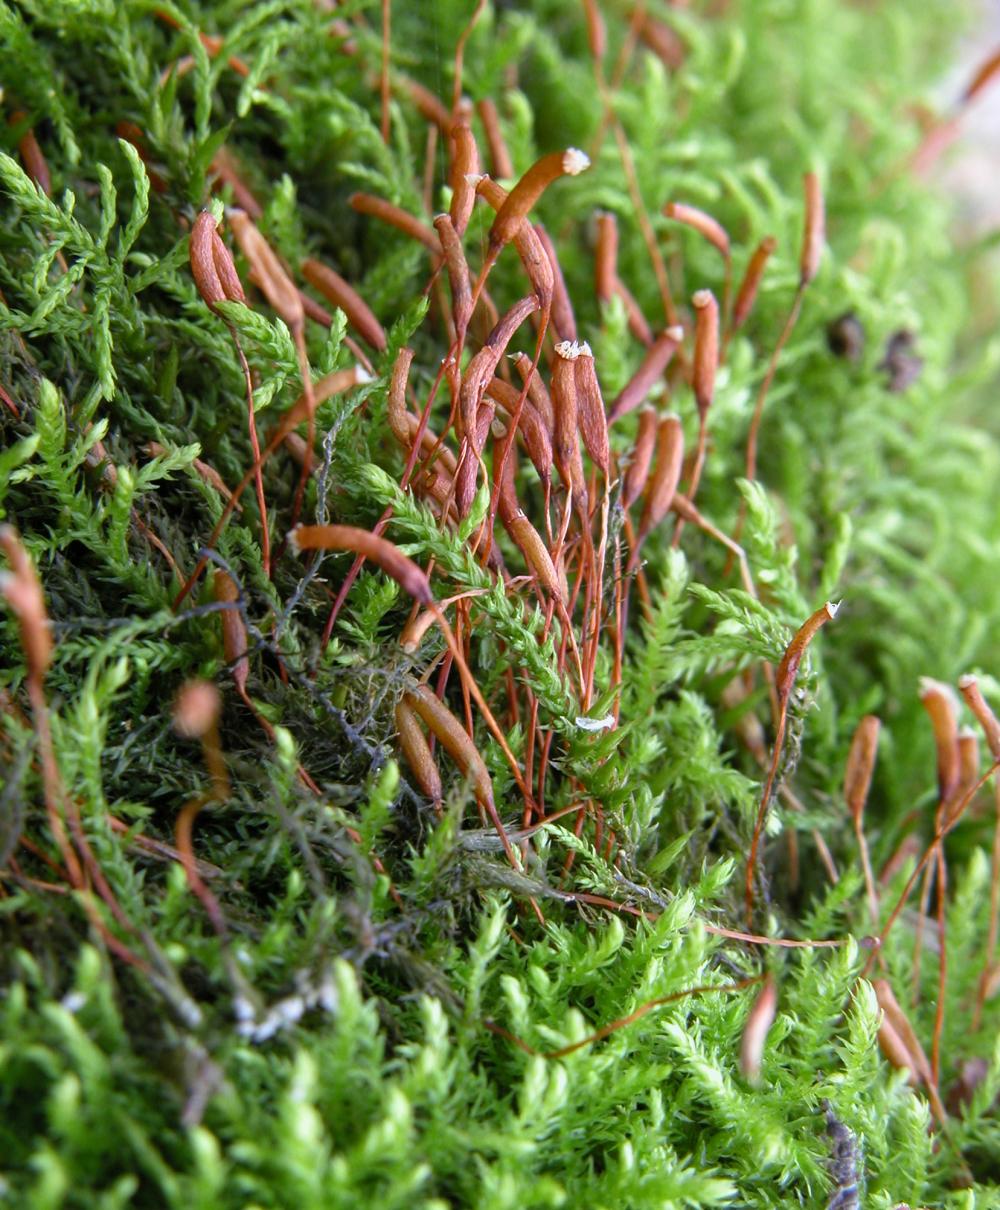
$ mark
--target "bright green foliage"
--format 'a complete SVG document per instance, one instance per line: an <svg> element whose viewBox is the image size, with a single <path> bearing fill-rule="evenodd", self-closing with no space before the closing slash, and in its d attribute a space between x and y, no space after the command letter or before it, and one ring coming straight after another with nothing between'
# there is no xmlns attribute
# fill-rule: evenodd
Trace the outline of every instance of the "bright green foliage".
<svg viewBox="0 0 1000 1210"><path fill-rule="evenodd" d="M928 1105L878 1053L879 1012L858 940L873 931L841 788L850 734L867 711L886 724L865 826L877 870L911 830L926 844L933 831L935 751L916 680L974 671L997 704L999 448L978 403L999 347L969 343L969 266L953 247L949 205L905 168L921 134L911 106L930 95L956 29L952 0L745 0L645 5L685 47L675 69L639 45L611 102L631 152L628 169L602 115L581 5L572 0L488 4L465 49L464 93L496 99L515 167L570 143L595 151L590 172L554 186L539 204L609 399L641 360L621 306L594 299L592 213L603 207L619 217L619 274L658 326L663 307L636 211L636 187L666 258L680 311L699 287L723 292L722 259L702 238L660 214L669 199L706 208L731 232L737 281L761 236L779 239L752 315L720 371L699 508L728 533L745 507L744 546L760 600L726 573L727 551L689 525L679 552L665 526L644 547L651 607L633 605L618 730L585 731L545 627L399 484L403 461L386 424L387 378L399 347L415 346L413 386L425 395L442 357L426 250L347 206L358 188L422 214L426 127L396 73L406 73L450 101L455 47L472 0L394 2L390 142L380 137L378 5L343 2L354 53L314 1L0 0L5 103L27 116L0 132L0 515L20 531L43 581L57 649L46 683L59 771L87 842L130 926L66 888L62 873L16 842L22 833L54 863L15 618L0 614L0 886L0 1202L35 1207L543 1208L826 1207L831 1191L823 1099L857 1138L864 1206L1000 1206L998 998L973 1022L990 913L992 819L985 795L949 837L948 977L940 1056L943 1093L977 1060L986 1074L943 1132L931 1133ZM491 701L503 695L506 668L530 685L561 745L551 812L587 794L601 803L620 845L616 861L567 815L541 826L525 869L513 870L453 769L438 819L393 759L393 710L415 667L396 642L410 605L393 581L362 571L325 649L318 640L349 555L263 566L256 499L249 490L211 555L236 581L250 644L248 692L270 735L233 691L209 588L172 607L225 505L206 463L232 488L252 461L236 335L254 374L262 434L301 390L293 334L265 304L204 306L189 271L187 228L209 198L210 162L224 142L264 209L259 225L290 266L317 255L353 283L390 333L370 381L323 404L304 519L371 526L391 502L391 536L452 592L479 590L474 670ZM777 661L803 618L831 597L845 606L808 651L792 702L783 777L803 810L776 796L768 826L766 903L756 925L776 937L843 941L825 949L754 947L712 931L742 927L742 875L763 772L737 738L743 713L769 714L766 685L735 706L722 693L737 671ZM180 810L209 784L200 748L171 730L170 701L189 676L214 678L225 692L221 736L232 788L198 816L193 847L229 929L221 940L178 863L147 840L171 844ZM829 246L767 396L757 482L743 479L753 401L798 283L802 172L813 169L826 188ZM915 968L915 913L906 912L883 947L882 966L930 1052L939 970L929 923ZM739 1072L743 1027L765 970L781 996L756 1086ZM891 392L879 364L891 333L912 329L925 369L906 392ZM306 331L315 376L353 363L342 316ZM478 729L504 823L520 827L520 804L499 746ZM288 520L299 468L280 452L263 473L271 512ZM856 364L832 354L824 329L846 310L857 313L867 344ZM52 171L51 198L27 177L16 146L28 122ZM489 282L500 305L524 292L517 259L505 253ZM610 72L626 37L629 5L607 2ZM561 1058L545 1058L662 997L670 1000ZM682 381L672 402L694 444L695 403ZM594 719L611 711L610 668L600 664ZM914 865L911 858L884 889L883 922ZM842 877L829 886L813 835L826 841ZM616 453L631 449L635 416L615 427ZM108 935L143 958L132 966L110 955ZM477 210L468 247L478 248L489 221ZM198 32L225 37L217 55Z"/></svg>

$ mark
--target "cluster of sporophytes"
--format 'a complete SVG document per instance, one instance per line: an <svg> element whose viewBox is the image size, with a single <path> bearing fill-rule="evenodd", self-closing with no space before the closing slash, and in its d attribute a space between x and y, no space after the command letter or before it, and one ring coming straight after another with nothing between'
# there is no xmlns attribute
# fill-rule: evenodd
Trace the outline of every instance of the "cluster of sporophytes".
<svg viewBox="0 0 1000 1210"><path fill-rule="evenodd" d="M998 721L997 446L974 410L999 350L965 341L978 249L955 252L946 201L928 183L968 101L993 81L993 60L942 117L921 104L955 27L952 2L537 0L520 4L78 0L0 0L5 89L0 226L0 542L4 550L0 842L0 1180L12 1205L354 1207L997 1206L1000 1194Z"/></svg>

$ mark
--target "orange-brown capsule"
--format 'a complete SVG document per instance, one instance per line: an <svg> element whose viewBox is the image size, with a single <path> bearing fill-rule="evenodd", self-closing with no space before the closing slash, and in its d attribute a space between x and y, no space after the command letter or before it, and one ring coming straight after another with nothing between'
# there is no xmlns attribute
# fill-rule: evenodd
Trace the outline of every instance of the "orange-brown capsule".
<svg viewBox="0 0 1000 1210"><path fill-rule="evenodd" d="M896 1065L909 1067L915 1081L922 1081L929 1085L934 1083L930 1064L915 1032L909 1020L899 1004L887 979L878 978L872 981L878 1003L883 1012L883 1024L887 1024L892 1032L902 1045L907 1057L905 1061Z"/></svg>
<svg viewBox="0 0 1000 1210"><path fill-rule="evenodd" d="M301 300L298 292L275 253L246 212L234 208L228 212L227 218L242 252L251 265L251 278L264 293L269 303L292 332L300 331L304 324L304 312Z"/></svg>
<svg viewBox="0 0 1000 1210"><path fill-rule="evenodd" d="M11 568L10 572L0 572L0 592L17 617L22 648L30 675L40 684L51 661L52 645L50 626L41 585L32 559L14 528L6 523L0 526L0 547L6 555Z"/></svg>
<svg viewBox="0 0 1000 1210"><path fill-rule="evenodd" d="M607 476L610 465L610 452L606 411L602 392L596 372L594 357L589 345L583 341L579 346L579 353L575 367L579 427L585 448L594 464Z"/></svg>
<svg viewBox="0 0 1000 1210"><path fill-rule="evenodd" d="M399 636L399 646L406 653L412 655L418 651L428 631L439 622L444 610L461 600L465 600L483 595L488 590L482 589L471 589L457 594L440 602L436 605L416 612L407 622Z"/></svg>
<svg viewBox="0 0 1000 1210"><path fill-rule="evenodd" d="M215 727L221 712L221 697L214 683L199 678L187 680L178 692L174 704L172 721L176 733L185 738L203 738Z"/></svg>
<svg viewBox="0 0 1000 1210"><path fill-rule="evenodd" d="M494 370L505 352L518 328L532 313L539 309L539 299L532 295L520 299L500 317L487 337L484 347L490 349L495 357Z"/></svg>
<svg viewBox="0 0 1000 1210"><path fill-rule="evenodd" d="M552 264L536 232L530 223L524 222L517 227L513 236L514 245L527 275L543 309L552 305L555 286ZM498 183L485 175L478 183L477 191L491 207L500 212L503 208L509 195Z"/></svg>
<svg viewBox="0 0 1000 1210"><path fill-rule="evenodd" d="M915 1067L915 1060L889 1019L884 1014L877 1031L879 1047L888 1063L897 1070L909 1070L908 1082L916 1087L921 1081Z"/></svg>
<svg viewBox="0 0 1000 1210"><path fill-rule="evenodd" d="M451 159L449 173L449 181L452 192L450 216L456 232L460 238L467 228L476 200L476 185L481 174L478 147L471 127L467 119L459 118L453 124L451 130Z"/></svg>
<svg viewBox="0 0 1000 1210"><path fill-rule="evenodd" d="M484 395L480 403L476 418L475 435L475 447L477 452L481 452L485 446L486 440L492 428L496 412L496 401Z"/></svg>
<svg viewBox="0 0 1000 1210"><path fill-rule="evenodd" d="M577 487L583 478L582 461L578 472L575 464L581 461L579 445L578 404L575 363L579 356L579 346L574 342L562 342L555 347L556 356L553 364L551 382L554 416L553 453L555 462L565 483L573 489L575 495Z"/></svg>
<svg viewBox="0 0 1000 1210"><path fill-rule="evenodd" d="M447 135L452 124L452 116L449 110L435 94L417 81L407 76L400 75L396 77L396 82L402 91L408 95L422 115L437 126L443 134Z"/></svg>
<svg viewBox="0 0 1000 1210"><path fill-rule="evenodd" d="M953 693L948 685L930 678L920 678L920 700L931 721L937 758L938 788L940 803L948 802L954 794L960 779L960 767L958 745L957 703Z"/></svg>
<svg viewBox="0 0 1000 1210"><path fill-rule="evenodd" d="M647 481L656 443L658 423L658 416L655 408L647 407L640 412L636 440L627 469L624 474L621 500L623 508L628 509L642 493Z"/></svg>
<svg viewBox="0 0 1000 1210"><path fill-rule="evenodd" d="M533 225L533 230L539 241L551 266L553 284L551 314L557 335L564 340L575 340L577 335L575 316L555 248L544 226L539 223Z"/></svg>
<svg viewBox="0 0 1000 1210"><path fill-rule="evenodd" d="M410 596L421 604L428 604L434 599L427 575L417 564L386 539L357 527L342 525L299 525L288 534L288 542L293 550L325 550L348 551L362 556L377 566L399 584Z"/></svg>
<svg viewBox="0 0 1000 1210"><path fill-rule="evenodd" d="M409 419L406 402L406 390L410 368L414 355L413 349L404 346L399 352L394 364L387 396L387 417L390 429L404 447L409 448L410 434Z"/></svg>
<svg viewBox="0 0 1000 1210"><path fill-rule="evenodd" d="M372 311L356 291L338 274L324 264L314 259L307 259L302 262L301 268L304 278L335 306L343 310L351 327L373 348L383 352L388 345L384 330Z"/></svg>
<svg viewBox="0 0 1000 1210"><path fill-rule="evenodd" d="M640 524L640 538L644 539L666 516L671 509L683 469L684 449L683 430L678 416L668 414L659 422L655 465L647 485L645 504Z"/></svg>
<svg viewBox="0 0 1000 1210"><path fill-rule="evenodd" d="M409 620L400 634L399 643L402 650L408 654L413 654L418 651L427 633L437 622L437 614L428 608L417 613Z"/></svg>
<svg viewBox="0 0 1000 1210"><path fill-rule="evenodd" d="M977 678L969 673L959 678L958 687L966 703L982 729L994 761L1000 760L1000 722L984 698L978 684Z"/></svg>
<svg viewBox="0 0 1000 1210"><path fill-rule="evenodd" d="M565 583L560 579L544 541L522 510L518 509L515 513L507 517L503 523L511 537L522 553L527 565L545 590L552 597L566 604L567 598L567 589Z"/></svg>
<svg viewBox="0 0 1000 1210"><path fill-rule="evenodd" d="M492 175L498 179L508 180L514 178L514 167L502 131L499 116L494 102L489 98L484 98L477 103L477 110L483 125L489 150Z"/></svg>
<svg viewBox="0 0 1000 1210"><path fill-rule="evenodd" d="M554 427L554 410L549 391L531 357L522 352L513 355L513 360L521 378L528 386L529 397L550 435Z"/></svg>
<svg viewBox="0 0 1000 1210"><path fill-rule="evenodd" d="M686 225L698 232L716 248L726 260L730 257L730 241L727 233L718 221L700 209L683 203L669 202L664 208L664 215Z"/></svg>
<svg viewBox="0 0 1000 1210"><path fill-rule="evenodd" d="M618 280L617 268L618 240L617 220L613 213L602 211L597 214L597 230L595 248L595 289L599 302L608 303L616 295Z"/></svg>
<svg viewBox="0 0 1000 1210"><path fill-rule="evenodd" d="M695 292L692 301L696 314L693 369L693 387L700 418L704 423L714 396L715 382L719 353L719 310L715 297L709 289Z"/></svg>
<svg viewBox="0 0 1000 1210"><path fill-rule="evenodd" d="M232 255L217 230L213 229L212 249L215 266L226 300L246 303L245 294Z"/></svg>
<svg viewBox="0 0 1000 1210"><path fill-rule="evenodd" d="M548 431L529 397L522 402L518 427L529 456L543 484L550 482L553 453ZM519 402L521 393L517 388L499 378L494 377L486 388L488 395L512 418Z"/></svg>
<svg viewBox="0 0 1000 1210"><path fill-rule="evenodd" d="M620 297L625 308L629 330L638 341L648 348L653 342L652 331L637 301L618 275L617 268L618 246L618 232L616 215L609 212L598 212L595 248L595 289L599 302L606 305L616 296Z"/></svg>
<svg viewBox="0 0 1000 1210"><path fill-rule="evenodd" d="M376 218L423 244L437 257L443 256L440 242L434 231L414 216L396 205L374 195L357 191L349 196L348 203L356 212Z"/></svg>
<svg viewBox="0 0 1000 1210"><path fill-rule="evenodd" d="M649 349L638 369L613 402L608 417L609 424L631 411L645 401L650 390L664 372L683 338L683 330L675 325L664 330Z"/></svg>
<svg viewBox="0 0 1000 1210"><path fill-rule="evenodd" d="M799 629L786 649L775 675L775 685L780 701L785 702L790 694L802 658L815 635L826 623L836 617L839 610L840 605L828 602L812 614Z"/></svg>
<svg viewBox="0 0 1000 1210"><path fill-rule="evenodd" d="M744 324L753 307L767 262L777 246L777 241L771 236L765 236L753 253L738 291L732 317L732 330L737 330Z"/></svg>
<svg viewBox="0 0 1000 1210"><path fill-rule="evenodd" d="M476 746L453 713L439 700L427 686L421 685L404 695L404 700L416 713L453 759L463 774L471 780L478 798L489 811L494 812L494 799L491 779L485 764Z"/></svg>
<svg viewBox="0 0 1000 1210"><path fill-rule="evenodd" d="M495 415L496 405L494 400L483 397L480 401L473 416L469 418L469 426L467 430L455 479L455 500L459 516L466 517L471 509L476 493L479 468L479 459Z"/></svg>
<svg viewBox="0 0 1000 1210"><path fill-rule="evenodd" d="M461 518L467 517L475 500L478 482L479 464L472 442L463 442L454 482L455 505Z"/></svg>
<svg viewBox="0 0 1000 1210"><path fill-rule="evenodd" d="M237 586L230 576L220 568L214 572L213 589L215 601L233 606L222 611L220 615L224 654L240 694L245 694L249 670L247 632L240 613L236 607L239 597Z"/></svg>
<svg viewBox="0 0 1000 1210"><path fill-rule="evenodd" d="M518 328L538 307L538 299L533 295L516 302L497 322L483 346L474 356L463 374L459 400L459 414L463 436L467 436L472 431L482 398L495 373L500 360Z"/></svg>
<svg viewBox="0 0 1000 1210"><path fill-rule="evenodd" d="M468 265L459 235L450 214L440 214L434 218L433 223L440 239L450 284L454 322L459 339L463 338L472 316L473 298Z"/></svg>
<svg viewBox="0 0 1000 1210"><path fill-rule="evenodd" d="M400 749L417 782L422 793L435 805L440 804L443 796L440 774L426 738L411 705L403 697L397 704L395 711L395 720Z"/></svg>
<svg viewBox="0 0 1000 1210"><path fill-rule="evenodd" d="M490 249L498 250L511 241L528 214L549 185L564 175L575 176L589 167L590 160L581 150L570 148L564 151L549 153L535 162L516 183L497 213L489 234Z"/></svg>
<svg viewBox="0 0 1000 1210"><path fill-rule="evenodd" d="M959 783L953 796L950 810L944 823L949 826L958 819L960 808L964 808L979 779L980 773L980 751L978 734L970 728L963 727L959 730L957 741L959 760Z"/></svg>
<svg viewBox="0 0 1000 1210"><path fill-rule="evenodd" d="M856 828L860 828L875 766L881 723L877 716L867 714L860 721L854 733L846 764L844 784L844 797Z"/></svg>
<svg viewBox="0 0 1000 1210"><path fill-rule="evenodd" d="M351 388L371 381L371 377L361 366L353 366L330 372L321 378L313 387L311 398L301 394L283 416L269 443L268 454L291 432L300 424L308 420L310 414L326 400Z"/></svg>
<svg viewBox="0 0 1000 1210"><path fill-rule="evenodd" d="M616 291L624 305L629 329L634 338L647 348L652 348L654 341L652 330L637 300L622 280L619 277L616 281Z"/></svg>
<svg viewBox="0 0 1000 1210"><path fill-rule="evenodd" d="M453 519L455 487L454 482L458 470L448 473L434 467L428 471L417 475L412 482L414 493L429 504L432 512L442 520Z"/></svg>
<svg viewBox="0 0 1000 1210"><path fill-rule="evenodd" d="M804 175L805 213L805 221L800 263L800 282L803 287L814 279L819 269L825 240L825 207L821 185L817 173L811 172Z"/></svg>
<svg viewBox="0 0 1000 1210"><path fill-rule="evenodd" d="M216 220L208 209L200 211L192 226L189 239L189 258L193 277L199 293L208 306L214 308L215 304L227 298L220 279L215 257L214 241L216 234Z"/></svg>
<svg viewBox="0 0 1000 1210"><path fill-rule="evenodd" d="M534 528L518 503L515 485L515 459L512 455L507 457L503 475L498 484L498 512L505 528L523 555L527 565L547 592L565 602L564 590L550 555L542 538ZM498 439L494 444L493 463L495 480L498 475L504 442Z"/></svg>
<svg viewBox="0 0 1000 1210"><path fill-rule="evenodd" d="M769 976L764 983L751 1008L743 1033L741 1043L740 1063L742 1074L750 1083L755 1084L759 1081L764 1049L767 1037L776 1015L777 1005L777 989L773 979Z"/></svg>

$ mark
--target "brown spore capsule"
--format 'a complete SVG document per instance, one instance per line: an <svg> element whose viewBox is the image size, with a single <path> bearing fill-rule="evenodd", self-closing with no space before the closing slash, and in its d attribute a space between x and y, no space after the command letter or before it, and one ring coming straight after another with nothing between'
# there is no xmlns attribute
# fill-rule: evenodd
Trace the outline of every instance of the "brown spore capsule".
<svg viewBox="0 0 1000 1210"><path fill-rule="evenodd" d="M745 323L754 305L766 265L777 246L777 242L773 236L766 236L761 241L752 255L738 291L732 314L732 330L736 331Z"/></svg>
<svg viewBox="0 0 1000 1210"><path fill-rule="evenodd" d="M343 310L351 327L373 348L383 352L387 346L385 331L367 304L347 281L328 266L314 259L307 259L302 262L301 269L306 280L323 295L334 306Z"/></svg>
<svg viewBox="0 0 1000 1210"><path fill-rule="evenodd" d="M610 452L607 419L604 400L597 374L594 358L588 343L582 342L579 346L579 355L576 361L576 379L579 429L587 452L594 464L607 476L610 465Z"/></svg>
<svg viewBox="0 0 1000 1210"><path fill-rule="evenodd" d="M441 803L443 795L441 777L429 745L412 707L404 698L398 702L395 711L395 722L400 749L422 793L436 806Z"/></svg>
<svg viewBox="0 0 1000 1210"><path fill-rule="evenodd" d="M645 504L640 524L640 539L645 538L666 516L670 510L676 493L683 467L684 449L683 431L679 418L673 414L663 417L658 426L656 456L652 473L647 483Z"/></svg>
<svg viewBox="0 0 1000 1210"><path fill-rule="evenodd" d="M646 485L656 443L658 416L655 408L647 407L640 412L636 439L628 466L623 479L622 496L622 505L626 510L639 498Z"/></svg>
<svg viewBox="0 0 1000 1210"><path fill-rule="evenodd" d="M461 118L453 123L451 130L451 161L449 173L449 181L452 191L450 216L458 237L464 235L475 204L477 183L480 173L479 153L475 138L468 120Z"/></svg>
<svg viewBox="0 0 1000 1210"><path fill-rule="evenodd" d="M730 243L728 235L719 222L702 210L686 204L670 202L664 208L665 215L694 229L716 248L726 260L730 257Z"/></svg>
<svg viewBox="0 0 1000 1210"><path fill-rule="evenodd" d="M692 381L697 407L703 424L713 400L719 356L719 307L711 290L700 290L692 298L696 319Z"/></svg>
<svg viewBox="0 0 1000 1210"><path fill-rule="evenodd" d="M649 349L638 369L613 402L608 417L609 424L613 423L622 416L633 410L645 401L652 387L663 374L683 338L683 331L678 325L664 330Z"/></svg>
<svg viewBox="0 0 1000 1210"><path fill-rule="evenodd" d="M846 764L844 784L844 797L856 828L860 827L870 788L876 760L881 723L877 716L867 714L860 721L854 733Z"/></svg>
<svg viewBox="0 0 1000 1210"><path fill-rule="evenodd" d="M477 103L476 108L483 126L490 155L491 170L494 177L505 180L511 180L515 174L513 164L503 135L498 112L495 103L489 98L484 98Z"/></svg>
<svg viewBox="0 0 1000 1210"><path fill-rule="evenodd" d="M562 176L576 176L590 166L589 158L581 151L575 148L569 148L564 151L551 153L538 159L517 182L500 208L490 230L489 239L491 248L497 250L511 241L518 229L547 187Z"/></svg>
<svg viewBox="0 0 1000 1210"><path fill-rule="evenodd" d="M819 269L825 242L825 206L822 188L818 176L814 171L804 175L805 215L805 222L800 262L800 282L803 287L813 280Z"/></svg>
<svg viewBox="0 0 1000 1210"><path fill-rule="evenodd" d="M347 551L360 555L377 566L398 583L408 595L421 604L428 604L434 599L426 572L388 540L358 527L342 525L301 525L289 532L288 541L293 550L326 550Z"/></svg>

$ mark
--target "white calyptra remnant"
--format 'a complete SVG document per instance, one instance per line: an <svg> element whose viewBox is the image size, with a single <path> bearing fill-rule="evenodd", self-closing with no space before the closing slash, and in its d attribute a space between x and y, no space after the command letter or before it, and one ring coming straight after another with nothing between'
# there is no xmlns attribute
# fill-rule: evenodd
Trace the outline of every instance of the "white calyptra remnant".
<svg viewBox="0 0 1000 1210"><path fill-rule="evenodd" d="M575 176L590 167L590 159L583 151L571 147L565 151L562 162L563 172L568 175Z"/></svg>
<svg viewBox="0 0 1000 1210"><path fill-rule="evenodd" d="M612 729L615 725L615 716L610 714L601 718L591 718L583 716L575 718L575 723L581 730L589 732L599 732L605 730Z"/></svg>

